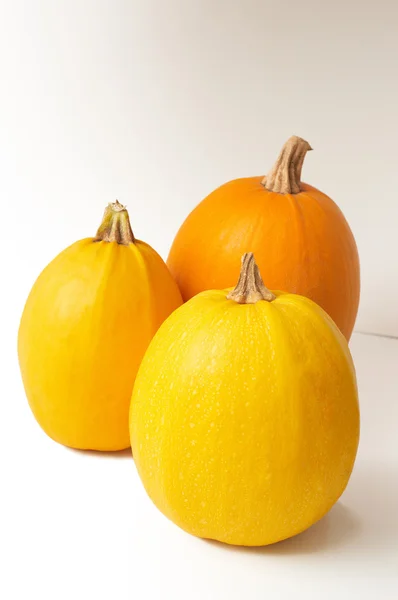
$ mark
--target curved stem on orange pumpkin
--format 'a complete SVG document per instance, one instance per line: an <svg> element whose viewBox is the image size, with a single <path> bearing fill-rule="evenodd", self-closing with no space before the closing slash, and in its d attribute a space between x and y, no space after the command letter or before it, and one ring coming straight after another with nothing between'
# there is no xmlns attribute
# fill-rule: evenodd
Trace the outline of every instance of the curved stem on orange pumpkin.
<svg viewBox="0 0 398 600"><path fill-rule="evenodd" d="M267 190L284 194L295 194L301 192L301 171L306 153L312 149L308 142L301 138L293 135L285 144L282 149L275 164L269 173L261 182Z"/></svg>
<svg viewBox="0 0 398 600"><path fill-rule="evenodd" d="M102 222L93 241L116 242L123 245L128 245L135 242L135 239L131 227L128 213L125 207L117 201L113 203L109 203L105 210Z"/></svg>
<svg viewBox="0 0 398 600"><path fill-rule="evenodd" d="M238 303L243 304L253 304L261 300L265 300L269 302L275 300L276 296L269 290L265 287L257 265L255 261L253 253L245 253L241 260L241 270L238 282L235 288L227 295L227 299L233 300Z"/></svg>

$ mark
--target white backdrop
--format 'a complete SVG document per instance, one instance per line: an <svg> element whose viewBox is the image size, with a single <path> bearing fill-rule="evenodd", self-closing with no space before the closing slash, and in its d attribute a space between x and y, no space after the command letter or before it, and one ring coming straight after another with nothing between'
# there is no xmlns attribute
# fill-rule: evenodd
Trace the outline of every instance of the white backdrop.
<svg viewBox="0 0 398 600"><path fill-rule="evenodd" d="M267 172L284 141L293 133L308 139L315 150L307 158L302 178L332 196L344 211L357 238L362 264L362 296L357 330L398 335L398 278L397 107L398 5L394 0L360 1L335 0L329 3L310 0L289 3L276 0L9 0L0 0L0 52L1 82L0 105L0 190L3 216L2 239L8 241L1 265L10 282L7 293L15 309L15 324L33 280L55 254L73 241L94 234L106 203L117 198L128 206L135 235L151 243L164 257L183 218L211 190L228 179Z"/></svg>
<svg viewBox="0 0 398 600"><path fill-rule="evenodd" d="M354 334L351 345L358 376L361 407L361 442L356 467L346 493L326 518L303 534L274 547L251 550L231 548L190 537L164 518L147 499L129 452L118 454L75 452L52 442L42 431L28 408L17 363L16 343L18 322L30 287L42 268L61 250L77 239L95 234L106 204L117 198L128 206L135 234L166 255L174 235L187 213L217 185L236 177L267 172L286 139L294 133L308 139L315 151L308 154L302 176L337 201L349 220L358 243L362 266L362 295L357 330L398 336L398 181L398 82L398 3L394 0L25 0L0 0L0 195L1 199L0 306L0 446L2 491L0 495L0 597L9 600L114 600L194 600L331 599L397 600L398 526L395 509L398 505L397 382L398 341Z"/></svg>

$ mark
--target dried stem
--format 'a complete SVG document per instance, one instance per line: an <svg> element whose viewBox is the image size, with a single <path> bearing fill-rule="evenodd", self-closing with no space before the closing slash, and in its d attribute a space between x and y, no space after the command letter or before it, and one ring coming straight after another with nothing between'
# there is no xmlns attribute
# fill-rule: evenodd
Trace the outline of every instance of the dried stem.
<svg viewBox="0 0 398 600"><path fill-rule="evenodd" d="M308 142L301 138L293 135L285 144L282 149L275 164L269 173L261 182L267 190L284 194L298 194L301 190L301 173L304 160L306 153L312 149Z"/></svg>
<svg viewBox="0 0 398 600"><path fill-rule="evenodd" d="M108 204L105 210L102 222L93 241L117 242L122 245L128 245L135 242L135 239L131 227L128 213L125 207L116 200L116 202Z"/></svg>
<svg viewBox="0 0 398 600"><path fill-rule="evenodd" d="M259 301L264 300L270 302L276 299L274 294L265 287L257 265L255 261L253 253L245 253L241 260L241 270L238 282L235 288L228 294L227 298L241 304L253 304Z"/></svg>

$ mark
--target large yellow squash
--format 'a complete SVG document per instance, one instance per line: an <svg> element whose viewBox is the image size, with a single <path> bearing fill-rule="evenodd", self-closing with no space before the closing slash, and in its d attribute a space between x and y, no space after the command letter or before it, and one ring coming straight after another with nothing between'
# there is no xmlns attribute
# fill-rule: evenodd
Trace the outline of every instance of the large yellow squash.
<svg viewBox="0 0 398 600"><path fill-rule="evenodd" d="M162 322L182 301L178 288L160 257L149 245L134 238L126 209L117 202L108 206L96 237L78 241L62 252L45 268L35 283L28 298L21 320L18 343L20 367L27 396L34 415L45 432L56 441L75 448L103 450L117 450L129 447L128 409L136 373L143 355L152 337Z"/></svg>
<svg viewBox="0 0 398 600"><path fill-rule="evenodd" d="M130 412L130 428L132 448L138 472L151 499L166 516L191 534L239 545L265 545L290 537L308 528L329 510L345 489L353 467L359 439L359 414L355 373L346 340L327 314L312 301L301 296L279 292L271 293L264 286L251 253L244 256L240 279L234 291L203 291L173 313L161 327L149 346L137 375Z"/></svg>

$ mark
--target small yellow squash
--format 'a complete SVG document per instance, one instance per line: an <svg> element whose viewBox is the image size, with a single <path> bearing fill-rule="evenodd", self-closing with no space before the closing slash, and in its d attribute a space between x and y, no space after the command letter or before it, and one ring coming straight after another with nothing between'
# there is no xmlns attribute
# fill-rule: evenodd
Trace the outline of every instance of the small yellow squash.
<svg viewBox="0 0 398 600"><path fill-rule="evenodd" d="M25 306L19 330L18 349L22 378L31 408L39 424L50 437L63 444L79 449L118 450L129 447L128 410L135 376L143 355L152 337L162 322L182 301L178 288L162 259L149 245L134 238L126 209L118 202L108 205L96 237L78 241L62 252L45 268L33 286Z"/></svg>
<svg viewBox="0 0 398 600"><path fill-rule="evenodd" d="M234 291L203 291L174 312L160 328L147 350L136 379L130 412L131 444L138 472L151 499L166 516L191 534L232 544L252 546L270 544L300 533L321 518L339 498L346 486L354 464L359 438L359 413L355 372L346 340L328 315L312 301L301 296L280 292L270 292L264 285L251 253L243 257L240 279Z"/></svg>

